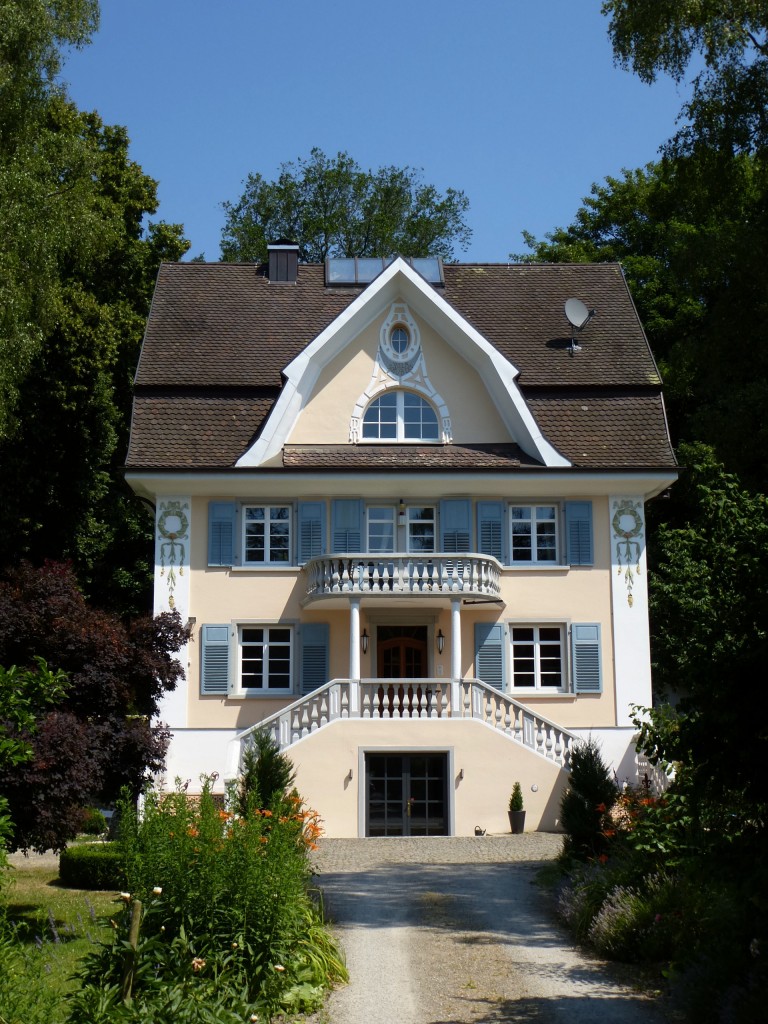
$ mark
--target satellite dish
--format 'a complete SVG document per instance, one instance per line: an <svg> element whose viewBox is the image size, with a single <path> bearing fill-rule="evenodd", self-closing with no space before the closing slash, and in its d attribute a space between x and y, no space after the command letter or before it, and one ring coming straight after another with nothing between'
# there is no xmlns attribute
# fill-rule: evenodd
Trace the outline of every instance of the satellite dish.
<svg viewBox="0 0 768 1024"><path fill-rule="evenodd" d="M567 318L573 327L580 331L586 324L591 316L590 312L585 304L577 298L569 298L565 303L565 313Z"/></svg>
<svg viewBox="0 0 768 1024"><path fill-rule="evenodd" d="M564 308L565 314L571 325L571 339L570 354L580 350L580 346L576 344L575 337L589 322L595 314L597 310L589 309L579 298L570 298L566 300Z"/></svg>

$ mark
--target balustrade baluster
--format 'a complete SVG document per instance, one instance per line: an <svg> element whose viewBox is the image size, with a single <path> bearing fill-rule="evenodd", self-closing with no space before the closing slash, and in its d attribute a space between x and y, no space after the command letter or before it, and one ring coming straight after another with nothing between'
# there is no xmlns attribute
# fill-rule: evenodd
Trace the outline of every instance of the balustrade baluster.
<svg viewBox="0 0 768 1024"><path fill-rule="evenodd" d="M294 713L292 723L292 742L296 742L300 738L301 734L301 728L298 710Z"/></svg>
<svg viewBox="0 0 768 1024"><path fill-rule="evenodd" d="M563 746L563 737L562 732L558 729L555 735L555 744L554 751L555 759L558 764L562 764Z"/></svg>
<svg viewBox="0 0 768 1024"><path fill-rule="evenodd" d="M536 749L538 752L543 753L544 743L543 722L539 719L537 719L536 744Z"/></svg>
<svg viewBox="0 0 768 1024"><path fill-rule="evenodd" d="M325 694L324 692L320 705L320 726L328 724L328 705Z"/></svg>
<svg viewBox="0 0 768 1024"><path fill-rule="evenodd" d="M363 719L367 719L371 718L371 695L369 687L365 686L363 688L361 716Z"/></svg>

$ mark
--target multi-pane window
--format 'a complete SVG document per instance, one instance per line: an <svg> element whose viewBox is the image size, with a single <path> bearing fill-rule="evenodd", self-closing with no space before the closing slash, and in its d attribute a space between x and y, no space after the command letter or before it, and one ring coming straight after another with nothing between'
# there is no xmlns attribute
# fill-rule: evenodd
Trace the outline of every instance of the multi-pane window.
<svg viewBox="0 0 768 1024"><path fill-rule="evenodd" d="M561 626L516 626L511 628L512 648L512 677L513 688L519 688L549 690L562 690L564 682L564 659L563 634Z"/></svg>
<svg viewBox="0 0 768 1024"><path fill-rule="evenodd" d="M390 553L395 551L395 511L393 506L370 506L367 511L368 553Z"/></svg>
<svg viewBox="0 0 768 1024"><path fill-rule="evenodd" d="M282 627L242 626L240 632L240 685L243 690L256 690L264 692L291 691L291 629Z"/></svg>
<svg viewBox="0 0 768 1024"><path fill-rule="evenodd" d="M557 563L557 505L522 505L510 507L511 538L510 543L512 564L520 562L543 563Z"/></svg>
<svg viewBox="0 0 768 1024"><path fill-rule="evenodd" d="M408 553L435 552L435 538L436 534L435 511L435 506L409 506L407 513L407 537Z"/></svg>
<svg viewBox="0 0 768 1024"><path fill-rule="evenodd" d="M250 505L243 508L243 533L244 564L291 564L291 507L286 505Z"/></svg>
<svg viewBox="0 0 768 1024"><path fill-rule="evenodd" d="M439 441L439 431L437 415L431 405L422 397L412 392L400 390L386 392L369 405L363 417L362 435L364 440L420 441Z"/></svg>

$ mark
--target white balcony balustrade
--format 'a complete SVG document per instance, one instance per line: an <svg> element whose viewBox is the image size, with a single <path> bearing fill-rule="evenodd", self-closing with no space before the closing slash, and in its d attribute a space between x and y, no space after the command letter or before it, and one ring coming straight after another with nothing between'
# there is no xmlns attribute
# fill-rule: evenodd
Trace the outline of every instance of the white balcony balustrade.
<svg viewBox="0 0 768 1024"><path fill-rule="evenodd" d="M501 564L492 556L467 553L435 553L427 556L415 556L411 554L374 555L364 554L348 554L323 556L308 561L304 567L308 598L341 595L380 595L401 596L453 594L499 598Z"/></svg>

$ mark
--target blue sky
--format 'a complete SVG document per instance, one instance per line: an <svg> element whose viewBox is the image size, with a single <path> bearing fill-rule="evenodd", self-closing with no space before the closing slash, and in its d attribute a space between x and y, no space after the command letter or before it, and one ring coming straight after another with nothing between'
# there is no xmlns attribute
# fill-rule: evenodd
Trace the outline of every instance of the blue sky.
<svg viewBox="0 0 768 1024"><path fill-rule="evenodd" d="M307 155L314 145L332 154L345 149L365 168L405 164L422 169L425 182L465 190L473 239L462 260L496 262L524 249L520 231L526 228L538 236L570 221L593 183L654 160L660 144L671 134L685 93L667 79L650 86L615 67L599 0L356 0L102 0L102 25L90 46L70 56L62 73L74 100L83 109L96 109L107 123L127 126L132 156L159 184L159 219L183 223L194 254L218 260L224 200L237 200L249 171L273 178L281 162Z"/></svg>

